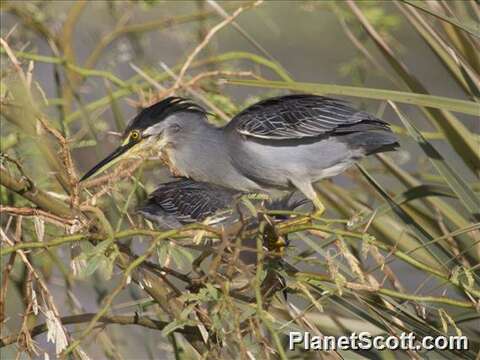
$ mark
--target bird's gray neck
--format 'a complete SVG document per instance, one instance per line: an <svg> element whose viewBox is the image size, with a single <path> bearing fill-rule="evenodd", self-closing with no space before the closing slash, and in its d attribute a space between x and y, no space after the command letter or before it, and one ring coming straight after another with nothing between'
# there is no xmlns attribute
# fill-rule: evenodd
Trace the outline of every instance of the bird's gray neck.
<svg viewBox="0 0 480 360"><path fill-rule="evenodd" d="M184 132L171 146L168 155L172 166L177 175L188 177L196 181L202 181L238 190L252 192L263 190L258 184L242 173L232 160L231 155L235 154L240 151L241 144L230 136L224 128L217 128L205 122L198 123L189 131Z"/></svg>
<svg viewBox="0 0 480 360"><path fill-rule="evenodd" d="M172 149L168 153L173 166L182 176L186 176L198 181L204 181L216 183L220 185L225 185L223 179L227 175L234 171L226 146L226 140L222 129L214 127L207 123L203 122L197 124L193 130L186 133L172 145Z"/></svg>

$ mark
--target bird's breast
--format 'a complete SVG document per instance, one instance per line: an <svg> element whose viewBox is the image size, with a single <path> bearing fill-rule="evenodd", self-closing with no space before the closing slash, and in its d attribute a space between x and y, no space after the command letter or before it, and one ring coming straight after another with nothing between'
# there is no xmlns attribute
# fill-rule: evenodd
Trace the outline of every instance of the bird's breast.
<svg viewBox="0 0 480 360"><path fill-rule="evenodd" d="M162 150L160 154L160 158L163 163L168 167L170 172L176 177L187 176L176 164L175 158L173 155L172 150L170 146L165 146Z"/></svg>

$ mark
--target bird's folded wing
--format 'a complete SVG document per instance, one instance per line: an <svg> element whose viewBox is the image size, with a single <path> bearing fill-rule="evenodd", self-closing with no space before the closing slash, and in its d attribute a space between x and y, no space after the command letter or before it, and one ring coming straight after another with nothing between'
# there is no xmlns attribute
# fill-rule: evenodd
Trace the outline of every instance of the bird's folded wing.
<svg viewBox="0 0 480 360"><path fill-rule="evenodd" d="M234 192L208 184L199 182L196 182L186 179L181 180L168 183L162 185L151 194L147 204L153 203L158 206L165 212L174 215L180 222L187 223L201 221L228 207L233 200Z"/></svg>
<svg viewBox="0 0 480 360"><path fill-rule="evenodd" d="M354 131L361 131L367 129L379 129L388 130L388 124L366 112L357 110L344 101L316 95L288 95L265 100L249 107L233 118L228 127L235 130L244 135L259 138L276 140L297 139L337 133L346 133Z"/></svg>

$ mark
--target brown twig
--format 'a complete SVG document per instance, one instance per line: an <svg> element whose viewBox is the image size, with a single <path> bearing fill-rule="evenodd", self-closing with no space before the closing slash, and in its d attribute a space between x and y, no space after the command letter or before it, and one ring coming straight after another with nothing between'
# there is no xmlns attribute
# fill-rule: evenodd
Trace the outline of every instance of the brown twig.
<svg viewBox="0 0 480 360"><path fill-rule="evenodd" d="M0 169L0 183L5 187L31 201L46 211L63 218L72 218L75 216L75 212L70 209L68 205L63 202L56 199L45 192L35 187L35 185L25 180L17 180L10 176L4 169Z"/></svg>
<svg viewBox="0 0 480 360"><path fill-rule="evenodd" d="M62 162L64 166L72 193L71 196L71 206L76 207L79 202L79 194L78 181L74 165L68 145L67 141L60 132L55 129L49 125L45 118L44 119L41 115L38 119L42 125L45 130L55 137L59 144L61 149L60 153Z"/></svg>
<svg viewBox="0 0 480 360"><path fill-rule="evenodd" d="M17 59L14 53L11 49L6 41L2 38L0 38L0 43L5 50L6 53L13 65L18 75L25 86L27 89L28 87L28 82L24 72L22 68L21 69L21 64Z"/></svg>
<svg viewBox="0 0 480 360"><path fill-rule="evenodd" d="M144 158L136 160L128 166L120 166L113 171L113 172L82 183L82 188L89 188L98 186L115 181L115 182L126 177L130 177L140 166L144 162Z"/></svg>
<svg viewBox="0 0 480 360"><path fill-rule="evenodd" d="M3 328L3 322L5 319L5 312L6 298L9 280L9 276L14 264L16 256L16 253L12 253L10 256L8 261L3 271L2 278L2 285L0 291L0 327Z"/></svg>
<svg viewBox="0 0 480 360"><path fill-rule="evenodd" d="M60 313L46 284L42 278L38 274L28 259L24 251L22 250L16 250L28 270L36 281L42 293L45 304L48 310L52 312L54 317L58 320L60 317ZM14 242L8 238L8 237L0 228L0 234L3 241L7 242L10 246L14 246ZM61 332L62 330L67 338L67 335L66 331L62 327ZM58 332L61 329L57 329Z"/></svg>
<svg viewBox="0 0 480 360"><path fill-rule="evenodd" d="M196 56L204 49L215 34L239 16L244 10L249 9L256 7L261 4L264 0L256 0L252 5L244 7L240 7L231 15L227 17L221 22L212 28L207 34L204 39L194 50L189 56L182 67L179 73L176 81L174 87L178 87L182 81L185 74L188 69Z"/></svg>
<svg viewBox="0 0 480 360"><path fill-rule="evenodd" d="M0 205L0 213L7 213L12 215L21 216L33 216L40 217L48 221L49 221L58 226L72 225L76 222L72 219L61 217L56 215L40 209L24 207L16 207L6 206Z"/></svg>
<svg viewBox="0 0 480 360"><path fill-rule="evenodd" d="M131 325L136 325L147 328L157 330L163 330L169 323L152 319L143 316L133 315L135 316L117 315L104 315L99 318L98 322L106 324ZM83 314L75 315L63 317L59 319L64 325L75 324L79 324L91 321L96 315L95 313L87 313ZM0 348L14 343L17 341L19 334L12 334L4 337L0 339ZM42 334L48 330L45 322L32 328L29 331L32 337ZM196 327L192 326L186 326L181 329L177 329L174 331L184 334L188 334L192 336L198 336L198 331Z"/></svg>

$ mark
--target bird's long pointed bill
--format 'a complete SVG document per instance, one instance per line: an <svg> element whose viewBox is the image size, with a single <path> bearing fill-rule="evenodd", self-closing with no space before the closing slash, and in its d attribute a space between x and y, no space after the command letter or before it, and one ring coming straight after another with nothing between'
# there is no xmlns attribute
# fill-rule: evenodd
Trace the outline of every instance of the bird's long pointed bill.
<svg viewBox="0 0 480 360"><path fill-rule="evenodd" d="M120 156L129 150L136 143L127 143L120 146L104 159L97 164L84 175L79 181L83 181L89 178L101 170L103 171L107 169L120 160Z"/></svg>

